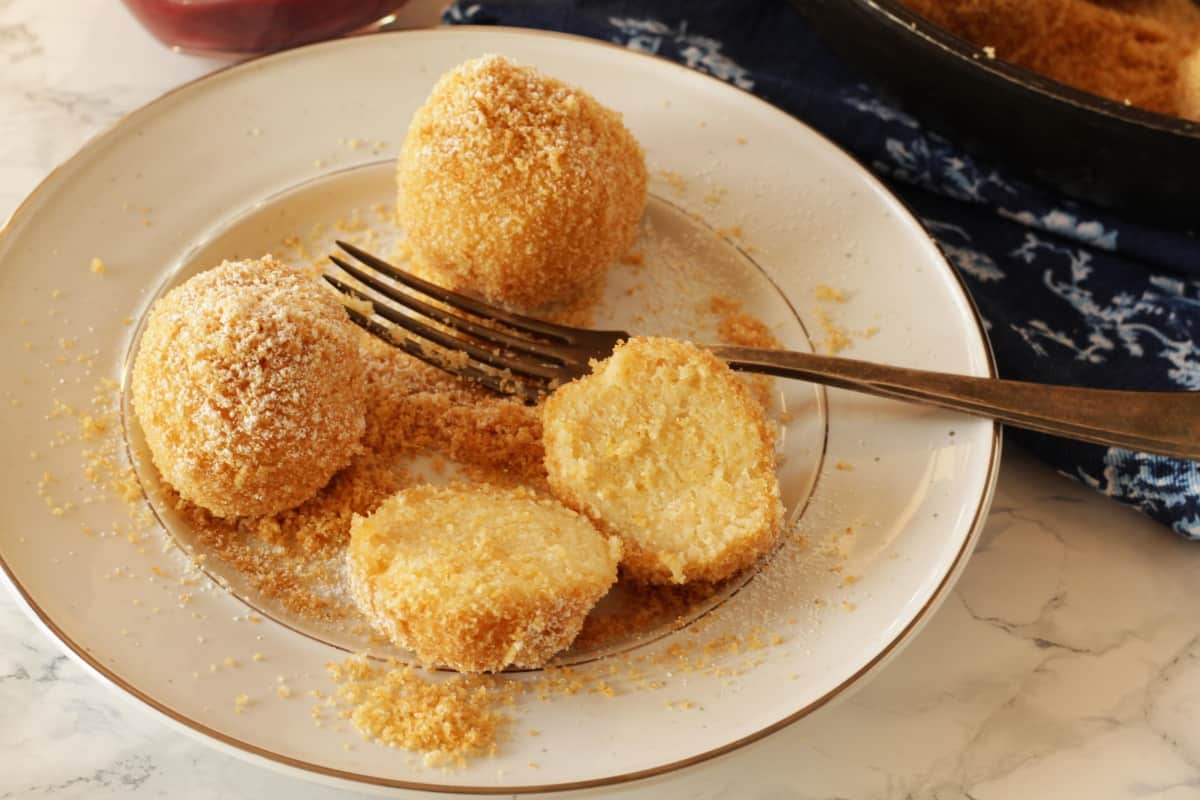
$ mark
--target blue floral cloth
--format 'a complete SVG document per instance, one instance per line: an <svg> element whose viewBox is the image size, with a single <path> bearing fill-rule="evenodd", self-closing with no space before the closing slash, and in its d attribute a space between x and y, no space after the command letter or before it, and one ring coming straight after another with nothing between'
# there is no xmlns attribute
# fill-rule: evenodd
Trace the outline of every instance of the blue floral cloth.
<svg viewBox="0 0 1200 800"><path fill-rule="evenodd" d="M765 98L830 137L880 176L918 215L967 284L985 320L1003 378L1115 388L1200 390L1200 351L1195 343L1200 324L1200 242L1186 233L1138 225L1012 177L1004 166L976 159L885 100L824 46L797 11L785 2L714 2L710 0L575 0L571 2L458 2L447 11L446 23L497 24L558 30L594 37L677 61ZM1200 471L1195 463L1091 445L1011 429L1008 433L1065 474L1142 511L1186 537L1200 540Z"/></svg>

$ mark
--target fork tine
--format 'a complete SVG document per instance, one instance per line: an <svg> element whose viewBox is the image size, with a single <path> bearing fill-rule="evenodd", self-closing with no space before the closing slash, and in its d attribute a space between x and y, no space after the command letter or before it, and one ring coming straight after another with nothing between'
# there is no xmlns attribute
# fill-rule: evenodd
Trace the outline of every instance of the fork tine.
<svg viewBox="0 0 1200 800"><path fill-rule="evenodd" d="M477 382L498 393L517 396L529 403L536 403L551 390L551 384L539 387L512 377L508 378L493 372L489 372L471 364L456 364L450 359L436 357L428 353L418 341L407 336L398 340L388 328L353 308L345 307L351 320L368 332L401 349L410 355L432 366L473 382Z"/></svg>
<svg viewBox="0 0 1200 800"><path fill-rule="evenodd" d="M501 370L506 369L529 377L551 380L560 376L561 370L556 366L539 362L528 356L506 356L483 348L469 341L437 329L413 316L397 310L330 275L325 274L323 278L341 292L371 303L375 313L413 334L451 351L461 351L478 361Z"/></svg>
<svg viewBox="0 0 1200 800"><path fill-rule="evenodd" d="M391 329L357 310L347 305L342 306L350 316L352 321L361 327L369 333L387 342L395 345L396 343Z"/></svg>
<svg viewBox="0 0 1200 800"><path fill-rule="evenodd" d="M549 363L565 364L566 360L548 349L545 343L516 337L497 329L481 326L467 319L448 312L444 309L426 303L406 292L400 291L380 280L368 271L361 269L334 255L330 255L329 259L344 271L383 296L458 331L499 346L540 358Z"/></svg>
<svg viewBox="0 0 1200 800"><path fill-rule="evenodd" d="M443 288L412 275L349 243L337 239L336 244L343 250L357 259L411 288L455 308L497 321L518 331L544 337L563 344L575 344L575 329L507 311L492 305Z"/></svg>

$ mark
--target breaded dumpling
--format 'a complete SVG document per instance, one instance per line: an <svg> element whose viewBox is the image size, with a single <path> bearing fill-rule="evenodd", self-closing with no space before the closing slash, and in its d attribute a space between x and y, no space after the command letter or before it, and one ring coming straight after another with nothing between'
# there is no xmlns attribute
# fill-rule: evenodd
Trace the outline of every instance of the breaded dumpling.
<svg viewBox="0 0 1200 800"><path fill-rule="evenodd" d="M616 580L621 548L618 538L601 535L588 519L550 498L540 498L528 489L503 489L480 485L467 487L418 487L398 492L369 517L354 517L347 556L352 594L363 613L396 644L413 650L422 662L468 672L498 671L510 666L539 667L573 642L588 612Z"/></svg>
<svg viewBox="0 0 1200 800"><path fill-rule="evenodd" d="M711 354L691 344L664 338L635 338L617 347L609 358L593 365L593 373L559 388L543 405L545 461L552 490L565 504L586 514L603 530L619 534L625 546L623 565L630 576L649 583L682 583L692 580L717 581L738 572L772 547L780 528L782 512L772 447L761 409L729 367Z"/></svg>
<svg viewBox="0 0 1200 800"><path fill-rule="evenodd" d="M317 493L357 452L365 427L366 392L359 350L360 331L351 323L336 295L312 276L267 258L224 263L171 290L152 305L131 375L132 403L159 474L185 499L225 518L268 515L299 505Z"/></svg>
<svg viewBox="0 0 1200 800"><path fill-rule="evenodd" d="M411 122L398 159L398 219L419 262L449 287L477 292L492 301L532 308L573 302L601 283L607 267L631 245L646 202L647 174L642 149L622 123L620 115L602 106L585 92L495 55L468 61L444 75Z"/></svg>

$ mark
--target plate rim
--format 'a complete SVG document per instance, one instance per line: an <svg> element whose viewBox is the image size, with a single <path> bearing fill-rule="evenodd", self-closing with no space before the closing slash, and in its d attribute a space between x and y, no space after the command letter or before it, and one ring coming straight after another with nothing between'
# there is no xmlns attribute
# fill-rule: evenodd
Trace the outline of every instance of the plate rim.
<svg viewBox="0 0 1200 800"><path fill-rule="evenodd" d="M27 592L0 551L0 574L26 614L74 659L104 685L162 717L172 727L248 761L298 773L301 777L351 785L451 794L508 795L573 791L609 787L665 775L731 753L781 730L841 697L902 649L942 603L963 568L984 526L998 479L1002 441L1002 424L993 422L985 481L964 540L941 580L921 609L871 660L820 697L783 718L738 739L688 757L652 767L599 778L555 783L497 786L434 784L369 775L322 765L274 751L221 732L171 708L127 682L67 635ZM657 65L702 77L738 91L746 98L800 126L851 161L875 189L896 203L936 248L936 243L912 208L844 148L797 117L746 90L673 61L596 38L550 30L493 25L458 25L424 29L380 32L367 35L396 37L444 34L460 30L569 40L581 45L599 46L654 61ZM68 157L54 167L17 206L0 227L0 246L5 243L16 223L67 168L89 154L122 127L184 91L237 70L256 68L264 62L290 58L313 50L341 46L357 37L343 37L293 48L229 64L171 88L98 130ZM983 348L987 377L997 378L995 356L979 311L964 282L937 247L938 259L966 304Z"/></svg>

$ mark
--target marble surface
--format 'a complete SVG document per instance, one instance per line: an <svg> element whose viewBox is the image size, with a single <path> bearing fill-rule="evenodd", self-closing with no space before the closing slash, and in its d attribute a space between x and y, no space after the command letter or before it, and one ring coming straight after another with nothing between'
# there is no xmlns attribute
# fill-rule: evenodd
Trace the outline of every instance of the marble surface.
<svg viewBox="0 0 1200 800"><path fill-rule="evenodd" d="M1005 456L996 500L985 533L956 590L912 645L855 695L748 749L662 779L608 791L607 796L715 798L1164 798L1200 798L1200 545L1184 543L1138 515L1094 495L1010 447ZM0 594L0 798L212 797L241 798L282 795L304 799L354 796L233 758L175 730L93 680L27 618L11 594ZM0 0L0 218L8 215L47 172L103 127L164 90L221 66L223 61L172 54L139 29L116 0Z"/></svg>

